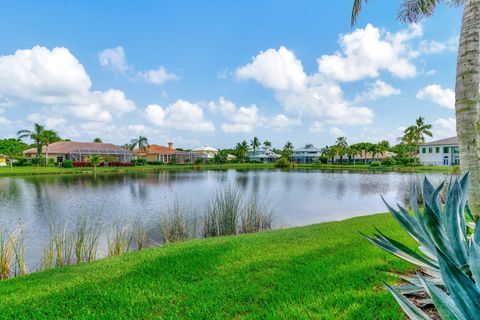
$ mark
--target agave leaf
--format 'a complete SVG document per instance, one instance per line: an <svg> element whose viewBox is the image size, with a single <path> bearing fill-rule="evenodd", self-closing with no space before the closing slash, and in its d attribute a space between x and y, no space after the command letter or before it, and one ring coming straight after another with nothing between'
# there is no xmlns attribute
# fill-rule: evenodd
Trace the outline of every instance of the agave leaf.
<svg viewBox="0 0 480 320"><path fill-rule="evenodd" d="M465 211L465 216L467 217L470 222L475 223L476 220L472 213L467 200L467 204L466 202L464 209Z"/></svg>
<svg viewBox="0 0 480 320"><path fill-rule="evenodd" d="M419 278L423 286L428 293L432 300L439 314L443 320L467 320L467 318L457 307L452 299L442 290L429 281L418 275L418 279Z"/></svg>
<svg viewBox="0 0 480 320"><path fill-rule="evenodd" d="M423 268L428 269L438 270L438 266L437 266L430 261L426 259L407 247L391 239L383 237L378 235L374 235L374 237L370 237L362 233L360 233L370 241L381 248L411 263Z"/></svg>
<svg viewBox="0 0 480 320"><path fill-rule="evenodd" d="M394 297L408 317L413 320L431 320L432 318L430 317L417 307L405 297L393 288L387 284L385 282L385 285Z"/></svg>
<svg viewBox="0 0 480 320"><path fill-rule="evenodd" d="M438 263L438 261L434 251L432 251L432 249L422 246L419 246L419 250L424 254L432 261ZM434 248L433 250L435 250Z"/></svg>
<svg viewBox="0 0 480 320"><path fill-rule="evenodd" d="M414 285L423 287L423 285L421 281L418 277L419 276L411 277L413 276L398 275L400 278ZM422 276L426 279L431 283L435 284L436 285L443 285L443 282L441 278L428 277Z"/></svg>
<svg viewBox="0 0 480 320"><path fill-rule="evenodd" d="M455 253L457 262L462 265L467 263L467 255L466 232L464 218L460 213L461 208L460 208L462 196L462 190L459 182L456 179L447 195L445 206L445 218L443 224L454 253Z"/></svg>
<svg viewBox="0 0 480 320"><path fill-rule="evenodd" d="M467 319L477 319L480 312L480 291L473 281L453 263L449 257L439 250L438 253L439 263L444 282L452 299L455 303L457 307Z"/></svg>
<svg viewBox="0 0 480 320"><path fill-rule="evenodd" d="M462 190L463 192L461 200L460 207L461 211L463 211L466 206L468 199L468 192L470 179L469 175L469 171L462 176L462 177L459 182ZM471 216L471 211L470 214Z"/></svg>
<svg viewBox="0 0 480 320"><path fill-rule="evenodd" d="M425 177L424 179L423 190L423 196L425 204L427 204L428 203L433 210L433 211L437 216L437 220L441 221L440 207L441 207L439 198L438 196L442 189L444 184L444 182L441 184L436 188L435 189L429 180Z"/></svg>
<svg viewBox="0 0 480 320"><path fill-rule="evenodd" d="M427 202L425 204L424 216L425 220L425 225L427 229L437 248L437 251L441 251L443 252L452 259L454 259L457 264L462 264L457 261L456 256L453 250L450 242L445 230L441 224L433 210Z"/></svg>
<svg viewBox="0 0 480 320"><path fill-rule="evenodd" d="M480 246L477 242L473 241L472 242L470 247L470 251L469 262L471 272L477 286L478 287L480 283Z"/></svg>
<svg viewBox="0 0 480 320"><path fill-rule="evenodd" d="M480 220L478 221L477 221L476 225L472 238L473 241L471 242L475 242L478 245L480 245Z"/></svg>
<svg viewBox="0 0 480 320"><path fill-rule="evenodd" d="M397 291L404 295L414 294L422 292L425 292L425 290L423 286L419 286L411 284L403 284L405 285L400 285L395 287Z"/></svg>
<svg viewBox="0 0 480 320"><path fill-rule="evenodd" d="M430 238L427 231L422 225L424 223L419 222L412 216L410 214L403 206L399 205L398 204L399 212L403 218L408 221L413 229L414 233L410 235L418 242L422 245L429 248L433 251L435 247L434 246L433 242Z"/></svg>

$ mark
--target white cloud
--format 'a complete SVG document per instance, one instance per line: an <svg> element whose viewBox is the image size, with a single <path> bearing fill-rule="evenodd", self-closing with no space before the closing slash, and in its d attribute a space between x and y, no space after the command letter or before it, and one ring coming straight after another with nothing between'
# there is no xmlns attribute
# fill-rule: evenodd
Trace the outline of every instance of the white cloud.
<svg viewBox="0 0 480 320"><path fill-rule="evenodd" d="M319 133L325 132L325 129L323 123L319 121L315 121L310 127L309 130L310 132Z"/></svg>
<svg viewBox="0 0 480 320"><path fill-rule="evenodd" d="M449 137L456 136L456 119L451 117L449 118L441 118L434 121L433 124L432 132L436 140L437 139L445 138Z"/></svg>
<svg viewBox="0 0 480 320"><path fill-rule="evenodd" d="M367 90L361 93L355 98L355 102L358 102L372 100L376 100L382 98L400 94L401 90L396 88L389 84L381 80L377 80L373 83L370 83Z"/></svg>
<svg viewBox="0 0 480 320"><path fill-rule="evenodd" d="M443 89L440 85L434 84L426 87L418 91L416 97L420 100L424 100L433 102L439 105L449 109L455 109L455 92L450 89Z"/></svg>
<svg viewBox="0 0 480 320"><path fill-rule="evenodd" d="M5 117L1 116L0 117L0 126L7 127L9 127L11 125L11 121Z"/></svg>
<svg viewBox="0 0 480 320"><path fill-rule="evenodd" d="M458 48L459 41L458 37L452 37L447 40L442 42L434 40L425 40L421 41L419 49L421 53L428 54L437 54L445 52L456 52Z"/></svg>
<svg viewBox="0 0 480 320"><path fill-rule="evenodd" d="M91 91L91 81L82 64L65 48L55 48L51 50L44 47L36 46L31 49L17 51L12 55L0 56L0 96L9 99L13 105L35 103L51 107L57 107L59 113L65 114L69 112L80 118L98 121L110 121L113 117L135 109L135 104L126 98L124 93L120 90L96 91Z"/></svg>
<svg viewBox="0 0 480 320"><path fill-rule="evenodd" d="M124 73L130 68L127 64L123 47L119 46L118 47L105 49L99 53L99 61L102 66L111 68L117 72Z"/></svg>
<svg viewBox="0 0 480 320"><path fill-rule="evenodd" d="M127 71L134 71L134 67L129 65L128 65L123 47L119 46L115 48L110 48L102 50L99 54L99 61L102 66L110 68L117 72L127 76ZM156 69L152 69L143 71L136 72L136 77L133 77L129 80L141 79L146 82L159 85L171 80L175 80L179 78L176 74L168 72L162 65Z"/></svg>
<svg viewBox="0 0 480 320"><path fill-rule="evenodd" d="M221 114L228 122L221 125L222 130L227 133L251 133L258 127L265 127L279 129L284 129L291 126L300 125L302 122L298 119L291 119L283 114L278 114L270 118L266 116L261 115L258 108L255 104L248 106L243 106L237 107L232 101L226 100L224 97L220 97L218 101L210 101L207 105L210 111L214 114Z"/></svg>
<svg viewBox="0 0 480 320"><path fill-rule="evenodd" d="M160 85L166 82L166 81L175 80L179 78L176 74L167 72L167 70L162 66L161 66L157 69L155 69L139 72L138 75L147 82L155 84Z"/></svg>
<svg viewBox="0 0 480 320"><path fill-rule="evenodd" d="M342 89L337 83L318 73L308 77L303 70L301 62L286 47L282 47L278 50L270 49L257 55L250 64L237 69L237 75L241 78L249 78L254 79L266 87L274 90L275 96L287 112L299 115L308 115L318 118L325 118L332 123L345 124L369 124L373 118L373 113L369 108L354 106L344 99Z"/></svg>
<svg viewBox="0 0 480 320"><path fill-rule="evenodd" d="M57 116L48 116L44 114L38 113L32 113L28 115L27 116L27 120L31 121L31 122L44 124L48 129L58 130L64 127L64 125L68 122L65 118Z"/></svg>
<svg viewBox="0 0 480 320"><path fill-rule="evenodd" d="M347 134L344 131L337 127L331 127L328 132L329 132L329 134L335 137L339 137L344 136Z"/></svg>
<svg viewBox="0 0 480 320"><path fill-rule="evenodd" d="M252 58L252 62L236 70L237 77L244 79L254 79L266 87L276 90L289 90L293 91L302 90L305 86L307 81L307 77L303 70L302 64L295 56L293 52L282 46L278 50L270 49L264 52L261 52L256 56Z"/></svg>
<svg viewBox="0 0 480 320"><path fill-rule="evenodd" d="M345 82L356 81L366 78L374 78L379 76L380 71L384 70L389 72L394 76L401 78L409 78L414 77L417 73L416 67L411 60L419 54L408 47L408 41L414 38L421 36L423 32L421 25L413 25L407 30L402 30L394 34L383 31L369 24L363 29L357 29L351 33L342 36L340 41L341 50L333 55L323 55L318 61L319 67L319 71L330 78Z"/></svg>
<svg viewBox="0 0 480 320"><path fill-rule="evenodd" d="M215 129L213 123L205 119L204 116L203 110L199 105L180 99L163 109L160 105L149 105L145 110L146 119L155 126L183 131L198 132L213 132Z"/></svg>

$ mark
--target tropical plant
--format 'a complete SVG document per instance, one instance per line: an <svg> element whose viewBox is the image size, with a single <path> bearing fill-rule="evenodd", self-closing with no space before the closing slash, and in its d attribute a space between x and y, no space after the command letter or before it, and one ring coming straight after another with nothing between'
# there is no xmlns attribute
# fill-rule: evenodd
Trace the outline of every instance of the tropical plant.
<svg viewBox="0 0 480 320"><path fill-rule="evenodd" d="M237 144L235 150L235 156L240 160L238 161L243 162L245 159L248 152L248 144L245 140Z"/></svg>
<svg viewBox="0 0 480 320"><path fill-rule="evenodd" d="M407 298L403 294L425 292L429 295L439 314L444 319L476 319L480 313L480 227L471 212L468 205L468 195L469 175L465 174L461 179L454 179L448 186L444 204L439 197L444 186L444 182L435 188L426 177L423 184L424 207L422 211L418 205L416 187L413 187L410 199L410 204L413 214L409 213L406 208L398 204L398 210L386 204L393 217L402 227L419 245L419 253L390 238L378 230L373 236L364 236L369 240L381 248L419 267L421 272L415 277L400 276L409 284L402 285L397 288L387 285L388 289L393 295L407 315L412 319L431 319L427 314L417 307Z"/></svg>
<svg viewBox="0 0 480 320"><path fill-rule="evenodd" d="M475 214L480 214L480 168L478 161L478 155L480 151L480 129L480 101L479 96L480 92L480 78L477 73L480 68L480 48L478 41L480 34L480 1L476 0L403 0L398 16L401 21L412 23L416 23L422 18L431 16L434 12L436 7L441 4L446 4L454 7L463 6L464 10L461 25L461 29L457 62L456 87L455 92L456 100L455 104L457 133L460 150L460 163L463 172L469 172L474 183L469 190L470 205ZM363 0L354 0L351 19L352 25L355 25L362 6Z"/></svg>
<svg viewBox="0 0 480 320"><path fill-rule="evenodd" d="M31 131L26 129L18 131L17 134L19 140L23 139L28 138L34 141L34 143L36 147L36 157L39 157L41 153L42 145L42 135L45 128L44 126L36 123L34 125L34 129Z"/></svg>
<svg viewBox="0 0 480 320"><path fill-rule="evenodd" d="M271 142L269 140L265 140L263 143L263 146L266 148L271 148L272 146Z"/></svg>
<svg viewBox="0 0 480 320"><path fill-rule="evenodd" d="M40 139L41 143L45 146L45 165L48 165L48 157L49 151L48 149L50 144L61 140L57 133L55 131L51 130L44 130L41 134Z"/></svg>
<svg viewBox="0 0 480 320"><path fill-rule="evenodd" d="M347 150L347 154L349 157L349 161L350 163L352 158L354 166L356 163L356 156L361 153L361 143L356 143L358 144L353 144L349 146Z"/></svg>
<svg viewBox="0 0 480 320"><path fill-rule="evenodd" d="M294 147L292 143L289 140L285 145L282 152L282 156L288 158L293 154Z"/></svg>
<svg viewBox="0 0 480 320"><path fill-rule="evenodd" d="M129 145L131 150L135 149L135 147L138 147L139 152L146 149L149 145L148 140L145 136L139 136L138 138L132 139L130 145Z"/></svg>
<svg viewBox="0 0 480 320"><path fill-rule="evenodd" d="M93 143L102 143L102 139L98 137L96 137L93 141Z"/></svg>
<svg viewBox="0 0 480 320"><path fill-rule="evenodd" d="M99 166L104 160L102 156L98 155L90 155L88 161L93 165L94 169L95 172L98 165Z"/></svg>
<svg viewBox="0 0 480 320"><path fill-rule="evenodd" d="M21 141L14 139L2 139L4 140L0 140L0 155L5 155L10 165L10 168L13 169L13 163L15 160L15 158L22 156L22 152L27 149L27 145Z"/></svg>
<svg viewBox="0 0 480 320"><path fill-rule="evenodd" d="M335 143L337 154L338 155L340 159L340 163L343 164L343 158L347 153L348 144L346 138L344 137L338 137Z"/></svg>
<svg viewBox="0 0 480 320"><path fill-rule="evenodd" d="M433 137L433 133L429 130L432 128L432 124L426 124L424 117L420 117L416 119L415 124L408 127L404 130L404 135L396 140L408 145L413 145L417 146L425 142L425 136Z"/></svg>
<svg viewBox="0 0 480 320"><path fill-rule="evenodd" d="M252 147L254 154L255 152L258 148L259 148L261 144L259 139L257 138L259 137L254 137L250 142L250 146Z"/></svg>

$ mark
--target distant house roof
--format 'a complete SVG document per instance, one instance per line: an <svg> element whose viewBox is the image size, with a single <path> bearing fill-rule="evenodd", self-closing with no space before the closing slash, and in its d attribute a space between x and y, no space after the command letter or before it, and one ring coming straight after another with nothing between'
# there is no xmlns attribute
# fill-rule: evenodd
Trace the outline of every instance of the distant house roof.
<svg viewBox="0 0 480 320"><path fill-rule="evenodd" d="M311 144L308 144L303 147L295 149L294 152L321 152L321 149L319 149L315 147Z"/></svg>
<svg viewBox="0 0 480 320"><path fill-rule="evenodd" d="M393 152L387 151L383 153L379 153L375 155L375 157L372 156L374 155L370 152L360 151L362 152L357 153L354 157L355 160L370 159L374 158L377 159L382 159L389 158L397 156L397 154ZM337 155L335 158L339 158Z"/></svg>
<svg viewBox="0 0 480 320"><path fill-rule="evenodd" d="M458 140L457 136L454 136L454 137L433 141L422 144L420 145L423 146L429 146L448 145L458 145Z"/></svg>
<svg viewBox="0 0 480 320"><path fill-rule="evenodd" d="M51 154L59 154L78 153L101 154L130 154L131 152L126 149L116 145L108 143L77 142L71 141L62 141L53 143L48 146L48 152ZM25 154L36 154L37 151L35 147L22 152ZM42 149L41 153L46 153L46 148L45 145Z"/></svg>
<svg viewBox="0 0 480 320"><path fill-rule="evenodd" d="M138 149L134 150L134 153L137 154L144 155L148 154L163 155L172 155L176 153L175 149L169 147L152 144L147 147L139 152L139 150Z"/></svg>
<svg viewBox="0 0 480 320"><path fill-rule="evenodd" d="M192 151L195 152L218 152L218 149L205 145L200 147L190 150Z"/></svg>

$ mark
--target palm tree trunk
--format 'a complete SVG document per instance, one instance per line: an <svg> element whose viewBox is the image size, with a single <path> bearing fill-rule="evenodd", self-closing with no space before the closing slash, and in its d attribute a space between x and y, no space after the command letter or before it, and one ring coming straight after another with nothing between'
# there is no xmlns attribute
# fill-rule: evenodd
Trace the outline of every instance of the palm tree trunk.
<svg viewBox="0 0 480 320"><path fill-rule="evenodd" d="M469 198L469 203L473 213L477 216L480 216L480 168L479 164L480 154L480 121L479 123L480 107L480 0L468 0L465 5L462 24L458 55L456 82L456 122L460 151L460 163L463 172L470 172L471 180Z"/></svg>
<svg viewBox="0 0 480 320"><path fill-rule="evenodd" d="M46 147L46 151L45 166L49 165L48 164L48 144L46 144L45 149Z"/></svg>

